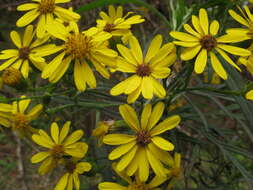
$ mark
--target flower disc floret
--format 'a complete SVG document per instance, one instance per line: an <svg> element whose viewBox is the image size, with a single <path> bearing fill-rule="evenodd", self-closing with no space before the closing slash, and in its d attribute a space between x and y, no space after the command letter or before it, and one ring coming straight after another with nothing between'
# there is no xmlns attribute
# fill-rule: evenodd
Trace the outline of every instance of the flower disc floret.
<svg viewBox="0 0 253 190"><path fill-rule="evenodd" d="M40 10L38 11L42 14L53 13L55 8L55 0L41 0L41 2L38 9Z"/></svg>

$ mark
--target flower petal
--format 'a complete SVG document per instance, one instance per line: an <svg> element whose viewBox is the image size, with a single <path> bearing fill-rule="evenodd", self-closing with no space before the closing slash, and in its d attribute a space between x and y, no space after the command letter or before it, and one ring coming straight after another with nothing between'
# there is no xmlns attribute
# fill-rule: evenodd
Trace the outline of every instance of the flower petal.
<svg viewBox="0 0 253 190"><path fill-rule="evenodd" d="M130 142L126 144L121 145L113 150L109 155L109 160L114 160L120 157L128 152L132 149L132 147L136 145L136 143L137 142L133 141L131 142Z"/></svg>
<svg viewBox="0 0 253 190"><path fill-rule="evenodd" d="M70 128L71 122L69 121L67 121L63 126L60 132L59 139L59 143L62 143L68 134Z"/></svg>
<svg viewBox="0 0 253 190"><path fill-rule="evenodd" d="M119 106L119 111L121 115L124 120L129 126L131 128L135 131L138 131L140 128L139 122L137 116L137 115L134 109L130 106L126 104L122 105Z"/></svg>
<svg viewBox="0 0 253 190"><path fill-rule="evenodd" d="M152 110L152 108L151 104L146 104L142 112L141 117L141 127L142 129L146 129L148 123Z"/></svg>
<svg viewBox="0 0 253 190"><path fill-rule="evenodd" d="M199 20L201 27L203 30L205 35L208 35L209 31L208 28L209 30L209 22L207 13L205 9L201 8L199 11Z"/></svg>
<svg viewBox="0 0 253 190"><path fill-rule="evenodd" d="M142 64L143 62L143 57L142 50L138 41L134 36L132 36L129 41L130 45L131 50L130 48L130 50L136 60L138 64Z"/></svg>
<svg viewBox="0 0 253 190"><path fill-rule="evenodd" d="M133 141L137 138L136 137L132 135L122 134L107 134L109 135L105 135L103 139L103 141L105 144L112 145L119 145L128 143Z"/></svg>
<svg viewBox="0 0 253 190"><path fill-rule="evenodd" d="M210 27L210 34L214 36L218 33L219 29L219 22L216 20L215 20L211 22Z"/></svg>
<svg viewBox="0 0 253 190"><path fill-rule="evenodd" d="M160 48L162 43L162 36L160 35L156 35L154 39L151 42L144 61L145 63L149 63L150 60L156 55Z"/></svg>
<svg viewBox="0 0 253 190"><path fill-rule="evenodd" d="M55 144L58 144L59 142L59 128L56 122L53 122L51 126L51 134L53 141L54 139Z"/></svg>
<svg viewBox="0 0 253 190"><path fill-rule="evenodd" d="M160 119L163 113L165 107L164 103L160 102L158 102L154 107L150 116L147 128L149 130L151 130L156 124Z"/></svg>
<svg viewBox="0 0 253 190"><path fill-rule="evenodd" d="M50 156L50 153L48 152L40 152L32 156L31 161L32 163L36 163L40 162L45 159L49 156Z"/></svg>
<svg viewBox="0 0 253 190"><path fill-rule="evenodd" d="M198 55L195 61L194 69L197 74L199 74L203 72L206 66L207 60L207 51L206 49L202 49Z"/></svg>
<svg viewBox="0 0 253 190"><path fill-rule="evenodd" d="M138 146L134 146L128 153L123 156L117 164L117 170L121 171L125 169L133 159L138 148Z"/></svg>
<svg viewBox="0 0 253 190"><path fill-rule="evenodd" d="M170 151L174 150L174 145L168 141L163 138L156 136L152 138L151 139L151 140L155 145L161 149L166 151Z"/></svg>
<svg viewBox="0 0 253 190"><path fill-rule="evenodd" d="M63 143L65 146L71 145L72 144L76 142L81 139L84 134L83 130L79 129L79 130L74 131L71 135L67 137Z"/></svg>
<svg viewBox="0 0 253 190"><path fill-rule="evenodd" d="M184 49L180 56L182 60L186 61L192 59L197 55L201 48L201 47L199 44L198 46L187 48Z"/></svg>
<svg viewBox="0 0 253 190"><path fill-rule="evenodd" d="M222 65L216 56L213 52L210 52L211 58L211 63L214 70L219 76L225 80L227 79L227 74Z"/></svg>
<svg viewBox="0 0 253 190"><path fill-rule="evenodd" d="M35 10L32 10L23 15L21 18L20 17L16 23L17 26L19 27L23 27L29 24L37 18L40 14L40 13L37 9L33 9Z"/></svg>

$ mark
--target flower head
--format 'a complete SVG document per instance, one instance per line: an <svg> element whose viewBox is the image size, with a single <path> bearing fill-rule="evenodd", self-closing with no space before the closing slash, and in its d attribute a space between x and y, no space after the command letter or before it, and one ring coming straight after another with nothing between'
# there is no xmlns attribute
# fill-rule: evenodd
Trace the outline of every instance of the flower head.
<svg viewBox="0 0 253 190"><path fill-rule="evenodd" d="M171 159L170 163L171 167L168 172L168 174L167 174L170 180L169 184L168 185L168 190L172 190L175 183L182 178L183 174L183 169L181 165L181 154L177 153L175 153L174 156L175 157Z"/></svg>
<svg viewBox="0 0 253 190"><path fill-rule="evenodd" d="M86 88L86 83L92 88L96 88L96 80L94 75L87 61L91 61L99 73L106 78L109 78L110 74L104 66L115 67L115 61L118 53L112 50L107 47L106 42L111 36L109 33L103 32L99 32L97 28L92 28L88 30L80 33L76 24L74 33L69 33L64 26L64 25L58 22L54 22L54 24L48 27L48 31L55 37L63 41L63 45L55 47L55 51L61 51L61 53L54 58L45 68L42 73L42 78L49 78L49 81L54 83L60 80L61 78L67 70L71 62L74 61L74 78L75 84L78 90L83 92Z"/></svg>
<svg viewBox="0 0 253 190"><path fill-rule="evenodd" d="M98 123L98 127L93 130L92 132L92 136L97 137L98 139L98 144L101 145L102 145L103 141L103 137L109 132L110 128L112 128L115 122L112 120L108 121L101 121Z"/></svg>
<svg viewBox="0 0 253 190"><path fill-rule="evenodd" d="M32 156L31 161L33 163L37 163L43 161L43 162L40 166L38 172L43 175L47 173L53 169L64 156L71 156L77 158L83 158L86 152L87 152L88 146L86 143L82 142L76 142L81 139L83 135L84 134L82 130L77 130L70 135L68 136L69 131L71 122L66 122L60 131L57 123L53 122L51 126L51 137L43 130L39 130L37 134L32 135L32 138L34 142L43 147L48 149L50 150L46 151L40 152Z"/></svg>
<svg viewBox="0 0 253 190"><path fill-rule="evenodd" d="M240 71L240 69L234 62L227 54L226 52L234 55L243 56L248 56L251 54L248 50L230 45L226 45L226 43L232 43L240 41L240 37L234 34L227 34L216 38L219 28L219 23L215 20L211 22L210 27L208 17L206 10L202 8L199 12L199 17L192 15L192 23L194 30L189 24L184 24L184 28L188 33L173 31L169 34L174 38L181 41L174 41L173 43L180 46L186 47L181 54L181 59L185 61L190 60L196 57L194 68L195 72L198 74L202 73L205 70L208 58L210 57L212 66L214 70L219 76L225 80L227 79L227 74L215 53L217 51L223 58L227 62Z"/></svg>
<svg viewBox="0 0 253 190"><path fill-rule="evenodd" d="M27 80L30 69L29 63L30 64L31 64L41 71L45 66L46 65L45 61L43 57L49 55L50 53L44 51L54 47L54 44L42 45L48 40L48 36L42 39L38 39L34 40L34 34L33 27L34 26L30 25L26 27L23 38L22 40L20 36L16 31L12 31L10 34L11 39L17 48L18 49L9 49L1 51L0 58L0 60L6 60L5 62L0 65L0 71L1 71L7 68L12 67L16 69L21 71L22 75Z"/></svg>
<svg viewBox="0 0 253 190"><path fill-rule="evenodd" d="M3 83L10 86L14 86L20 83L22 78L21 72L18 70L12 67L10 67L6 69L3 72L1 78L2 76Z"/></svg>
<svg viewBox="0 0 253 190"><path fill-rule="evenodd" d="M129 73L133 73L133 75L118 84L111 89L110 93L115 96L123 93L128 95L127 103L133 103L140 95L142 92L143 97L147 99L152 99L153 95L163 98L166 94L164 87L160 84L159 79L162 79L168 77L170 73L170 69L168 67L175 61L176 57L175 46L171 43L164 44L161 48L162 40L162 35L157 35L152 41L144 59L140 45L138 41L135 37L131 37L130 42L130 49L120 44L116 45L122 57L118 58L117 70L123 72Z"/></svg>
<svg viewBox="0 0 253 190"><path fill-rule="evenodd" d="M54 21L55 17L62 19L63 21L67 21L76 20L80 19L80 15L70 10L61 7L56 5L56 4L67 3L65 2L70 2L72 0L36 0L36 2L30 3L26 3L19 6L17 8L18 11L29 11L21 17L17 22L16 25L19 27L23 27L29 24L38 18L38 21L36 29L36 33L39 39L45 36L46 32L47 25L52 23Z"/></svg>
<svg viewBox="0 0 253 190"><path fill-rule="evenodd" d="M141 122L138 121L137 115L134 109L130 106L126 104L119 107L119 110L121 115L129 127L133 130L134 134L130 135L126 134L110 134L105 136L103 140L104 143L110 145L120 145L109 154L109 159L114 160L120 158L120 160L117 164L117 170L121 171L126 170L127 175L131 176L136 173L142 182L148 180L150 165L157 176L161 177L165 177L166 169L164 168L162 163L168 163L169 153L166 151L171 151L174 149L174 145L158 135L177 126L180 121L180 117L177 115L166 118L165 120L157 124L164 111L164 105L161 101L155 105L153 109L151 105L147 104L144 108L142 112L141 118Z"/></svg>
<svg viewBox="0 0 253 190"><path fill-rule="evenodd" d="M106 32L108 32L112 34L112 36L122 36L123 38L122 37L123 42L127 42L129 38L129 34L130 36L132 35L131 31L131 27L134 23L135 24L141 23L145 21L140 15L128 16L132 14L132 12L128 12L124 17L123 14L123 10L122 6L118 6L115 10L115 7L111 5L108 8L108 14L102 11L99 14L101 18L96 21L97 23L97 28Z"/></svg>
<svg viewBox="0 0 253 190"><path fill-rule="evenodd" d="M29 106L31 102L31 99L23 99L27 97L21 95L21 99L23 100L15 101L12 104L12 109L10 114L8 114L8 119L9 123L7 126L7 127L11 127L15 132L17 132L20 137L24 137L25 136L29 137L36 132L36 131L37 130L30 126L30 122L36 119L42 111L43 107L41 104L39 104L35 106L28 111L27 111Z"/></svg>
<svg viewBox="0 0 253 190"><path fill-rule="evenodd" d="M64 160L63 162L66 172L60 179L56 186L55 186L54 190L63 190L67 189L68 190L72 190L74 186L76 190L79 190L80 188L80 184L79 175L85 173L83 172L88 172L91 168L91 164L90 164L87 162L78 162L77 160L73 159L67 159L69 160ZM86 154L87 150L87 148L85 151Z"/></svg>

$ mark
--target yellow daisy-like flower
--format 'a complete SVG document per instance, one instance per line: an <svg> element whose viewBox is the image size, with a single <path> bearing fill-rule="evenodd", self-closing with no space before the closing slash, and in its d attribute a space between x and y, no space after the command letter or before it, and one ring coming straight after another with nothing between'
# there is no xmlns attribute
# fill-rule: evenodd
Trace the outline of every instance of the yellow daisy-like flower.
<svg viewBox="0 0 253 190"><path fill-rule="evenodd" d="M253 100L253 90L251 90L247 92L245 96L245 98L249 100Z"/></svg>
<svg viewBox="0 0 253 190"><path fill-rule="evenodd" d="M11 86L15 86L21 82L22 76L20 71L19 70L12 67L8 67L10 68L6 68L3 72L1 76L3 83L4 84Z"/></svg>
<svg viewBox="0 0 253 190"><path fill-rule="evenodd" d="M25 136L29 137L36 132L36 131L37 130L30 126L30 122L34 120L38 117L41 112L43 108L43 104L39 104L35 106L28 111L27 110L31 102L31 99L23 99L25 100L15 101L12 104L12 109L11 113L8 118L9 123L11 123L6 127L11 127L12 129L13 130L17 132L20 137L24 137ZM26 98L25 96L21 96L21 98Z"/></svg>
<svg viewBox="0 0 253 190"><path fill-rule="evenodd" d="M101 190L162 190L162 189L158 187L168 179L164 177L161 177L163 178L156 176L148 183L145 183L140 181L138 175L135 180L133 180L127 175L125 171L118 171L115 163L113 163L113 168L116 173L125 181L128 183L128 186L124 186L117 183L109 182L103 182L98 185L98 189Z"/></svg>
<svg viewBox="0 0 253 190"><path fill-rule="evenodd" d="M236 40L241 41L247 40L249 39L253 39L253 16L250 11L248 7L249 6L244 6L245 13L239 6L238 8L242 15L242 17L233 10L229 10L229 12L230 16L238 22L246 27L247 28L234 28L228 29L225 31L229 34L233 34L232 35L236 36Z"/></svg>
<svg viewBox="0 0 253 190"><path fill-rule="evenodd" d="M38 18L38 21L36 29L36 33L38 38L41 38L45 36L48 24L52 24L55 18L56 17L61 19L65 21L77 20L80 19L80 15L70 10L61 7L56 5L57 4L66 3L72 1L70 0L31 0L35 2L31 3L26 3L19 6L17 8L18 11L29 11L21 17L17 22L16 25L19 27L23 27L29 24Z"/></svg>
<svg viewBox="0 0 253 190"><path fill-rule="evenodd" d="M108 121L101 121L98 123L98 127L93 130L92 132L92 136L97 137L98 139L98 143L100 147L103 143L103 137L109 132L110 128L112 128L115 122L112 120Z"/></svg>
<svg viewBox="0 0 253 190"><path fill-rule="evenodd" d="M118 6L115 10L114 6L110 5L108 8L108 14L102 11L99 14L101 18L102 19L97 19L97 28L106 32L108 32L112 34L114 36L120 36L124 37L122 39L124 43L126 43L131 35L132 35L131 31L131 27L134 23L135 24L141 23L145 21L140 15L128 16L132 14L132 12L128 12L124 17L123 14L123 10L122 6Z"/></svg>
<svg viewBox="0 0 253 190"><path fill-rule="evenodd" d="M5 62L0 65L0 71L10 67L20 70L24 78L27 79L29 74L30 68L29 64L31 64L37 68L38 70L42 71L46 64L44 58L42 57L51 54L45 51L56 46L53 44L42 45L48 40L48 37L41 39L37 39L33 41L34 35L33 25L30 25L26 27L23 38L22 40L20 36L16 31L12 31L10 34L11 39L17 48L18 49L9 49L1 51L0 58L0 60L6 60ZM43 53L40 52L43 51Z"/></svg>
<svg viewBox="0 0 253 190"><path fill-rule="evenodd" d="M172 190L176 182L180 180L183 176L183 168L181 166L181 154L177 153L175 153L174 156L174 158L171 158L170 163L171 167L168 172L167 175L169 177L170 181L167 188L169 189L167 190Z"/></svg>
<svg viewBox="0 0 253 190"><path fill-rule="evenodd" d="M81 139L83 135L84 134L82 130L77 130L70 135L68 136L69 131L71 122L67 121L64 125L60 131L58 126L56 122L52 123L51 128L51 137L43 130L39 129L38 134L31 135L34 142L43 147L48 149L50 150L46 151L40 152L32 156L31 161L33 163L37 163L43 161L39 168L38 172L42 175L43 175L51 171L58 163L64 156L71 156L77 158L83 158L87 150L88 146L86 143L82 142L76 142Z"/></svg>
<svg viewBox="0 0 253 190"><path fill-rule="evenodd" d="M90 171L92 165L87 162L77 162L77 161L73 159L68 159L70 160L64 160L64 165L67 172L62 176L54 189L55 190L63 190L67 189L68 190L72 190L74 186L76 190L79 190L80 188L80 184L79 175L84 173ZM88 148L87 146L85 150L85 155L86 153Z"/></svg>
<svg viewBox="0 0 253 190"><path fill-rule="evenodd" d="M12 109L12 105L8 104L0 103L0 125L7 127L10 127L9 116L11 115Z"/></svg>
<svg viewBox="0 0 253 190"><path fill-rule="evenodd" d="M111 34L104 32L99 32L97 28L91 28L88 30L80 33L76 24L74 33L69 33L64 26L64 25L58 22L54 22L54 24L49 26L48 29L49 33L53 36L64 41L64 44L55 48L58 51L62 52L54 58L45 68L42 73L42 78L49 78L49 81L53 83L58 82L67 70L72 60L74 61L74 79L76 87L80 91L85 91L87 83L91 88L96 88L96 80L94 75L88 63L88 60L92 62L96 69L103 77L107 78L111 77L105 66L116 67L116 63L117 52L108 48L106 44L107 40L111 38ZM51 51L55 51L53 48Z"/></svg>
<svg viewBox="0 0 253 190"><path fill-rule="evenodd" d="M121 145L114 149L109 155L109 160L114 160L120 158L120 160L117 164L117 170L121 171L126 170L127 175L133 176L136 172L141 181L145 181L148 179L150 166L158 177L166 176L166 169L164 168L162 163L168 164L169 153L166 151L171 151L174 149L174 145L163 138L158 136L162 133L168 130L172 129L178 125L181 119L178 115L172 116L167 118L163 121L157 124L161 117L163 113L164 109L164 105L161 101L155 105L153 109L150 104L145 105L141 117L141 122L138 121L137 115L134 109L130 106L126 104L119 107L119 111L121 115L129 127L133 130L134 134L130 135L126 134L109 134L104 137L103 142L109 145Z"/></svg>
<svg viewBox="0 0 253 190"><path fill-rule="evenodd" d="M197 74L203 73L209 56L211 60L211 64L214 70L222 79L227 80L227 73L220 62L215 53L218 52L223 58L227 62L240 71L240 69L234 62L227 54L226 52L234 55L243 56L248 56L251 54L249 50L225 44L227 43L231 43L240 41L240 37L232 34L227 34L216 38L219 28L219 23L215 20L211 22L210 27L207 13L205 9L200 9L199 13L199 17L192 15L192 23L194 30L189 24L184 24L184 28L188 33L173 31L169 34L174 38L181 41L174 41L173 43L180 46L186 47L181 54L181 59L185 61L190 60L196 57L194 69Z"/></svg>
<svg viewBox="0 0 253 190"><path fill-rule="evenodd" d="M111 89L110 93L115 96L119 95L123 93L128 95L127 103L133 103L139 96L142 92L143 97L147 99L152 99L154 95L162 99L166 94L164 87L160 83L158 79L163 79L169 76L171 70L168 67L174 63L176 56L175 47L173 43L167 43L161 47L162 41L162 35L157 35L151 42L147 52L145 58L144 57L138 40L133 36L130 40L130 49L120 44L116 45L119 51L122 56L118 58L118 65L117 70L122 72L129 73L134 73L133 75L118 84Z"/></svg>

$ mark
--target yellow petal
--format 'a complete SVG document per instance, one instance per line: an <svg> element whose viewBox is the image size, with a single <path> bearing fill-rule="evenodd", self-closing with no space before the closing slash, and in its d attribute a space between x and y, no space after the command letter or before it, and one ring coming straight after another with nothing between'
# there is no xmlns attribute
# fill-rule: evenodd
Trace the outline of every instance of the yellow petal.
<svg viewBox="0 0 253 190"><path fill-rule="evenodd" d="M244 41L250 38L247 37L249 36L239 33L236 34L232 33L228 33L230 34L223 35L217 38L216 37L217 42L222 43L234 43Z"/></svg>
<svg viewBox="0 0 253 190"><path fill-rule="evenodd" d="M238 22L244 25L245 26L249 27L249 23L242 17L234 11L233 10L229 10L229 13L231 17L232 17Z"/></svg>
<svg viewBox="0 0 253 190"><path fill-rule="evenodd" d="M138 64L142 64L143 62L143 57L142 50L138 41L134 36L132 36L129 41L130 45L131 50L130 48L130 50L136 60Z"/></svg>
<svg viewBox="0 0 253 190"><path fill-rule="evenodd" d="M47 159L43 161L38 170L38 172L41 176L42 175L49 173L55 166L55 162L53 158L54 157L48 157Z"/></svg>
<svg viewBox="0 0 253 190"><path fill-rule="evenodd" d="M10 35L12 42L17 46L15 47L21 48L22 45L20 36L16 31L12 31L10 34Z"/></svg>
<svg viewBox="0 0 253 190"><path fill-rule="evenodd" d="M141 127L142 129L146 129L148 123L152 110L152 108L151 104L146 104L142 112L141 117Z"/></svg>
<svg viewBox="0 0 253 190"><path fill-rule="evenodd" d="M51 126L51 135L56 145L57 144L59 143L59 128L56 122L53 122Z"/></svg>
<svg viewBox="0 0 253 190"><path fill-rule="evenodd" d="M32 163L36 163L40 162L48 157L50 154L49 152L40 152L32 156L31 161Z"/></svg>
<svg viewBox="0 0 253 190"><path fill-rule="evenodd" d="M144 98L148 99L152 99L153 95L153 86L150 84L152 84L152 80L151 77L147 76L145 76L144 78L143 76L142 83L142 94Z"/></svg>
<svg viewBox="0 0 253 190"><path fill-rule="evenodd" d="M214 36L218 33L219 29L219 22L216 20L215 20L211 22L210 27L210 34Z"/></svg>
<svg viewBox="0 0 253 190"><path fill-rule="evenodd" d="M74 78L75 84L78 90L80 91L84 91L86 88L86 74L84 70L84 65L82 64L80 64L79 60L76 59L74 66Z"/></svg>
<svg viewBox="0 0 253 190"><path fill-rule="evenodd" d="M228 52L229 53L240 56L247 56L251 55L251 52L249 50L233 46L221 44L218 44L218 48L220 48Z"/></svg>
<svg viewBox="0 0 253 190"><path fill-rule="evenodd" d="M209 24L208 17L207 13L205 9L201 8L199 11L199 19L200 25L203 30L205 35L208 35L209 31Z"/></svg>
<svg viewBox="0 0 253 190"><path fill-rule="evenodd" d="M199 34L204 35L204 33L201 26L200 27L200 22L198 17L194 15L192 15L192 24L196 30Z"/></svg>
<svg viewBox="0 0 253 190"><path fill-rule="evenodd" d="M125 187L116 183L108 182L103 182L99 184L98 187L99 190L127 190L127 187Z"/></svg>
<svg viewBox="0 0 253 190"><path fill-rule="evenodd" d="M124 120L128 125L131 128L135 131L139 131L140 127L136 112L135 111L132 107L126 104L122 105L119 106L119 111L121 115Z"/></svg>
<svg viewBox="0 0 253 190"><path fill-rule="evenodd" d="M137 89L130 94L129 95L127 99L127 103L130 103L128 104L135 102L138 97L140 96L142 88L141 89L141 84Z"/></svg>
<svg viewBox="0 0 253 190"><path fill-rule="evenodd" d="M134 76L129 77L129 79L127 83L127 86L124 92L126 94L130 94L137 89L140 85L142 81L142 78L141 77L137 75L132 75Z"/></svg>
<svg viewBox="0 0 253 190"><path fill-rule="evenodd" d="M55 10L54 13L59 16L59 17L64 19L65 20L78 20L80 19L80 15L74 12L64 8L57 6L55 6Z"/></svg>
<svg viewBox="0 0 253 190"><path fill-rule="evenodd" d="M70 128L71 122L69 121L67 121L63 126L60 132L59 139L59 143L62 143L68 134Z"/></svg>
<svg viewBox="0 0 253 190"><path fill-rule="evenodd" d="M77 164L76 167L77 173L81 174L90 170L91 170L91 165L89 163L85 162L81 162Z"/></svg>
<svg viewBox="0 0 253 190"><path fill-rule="evenodd" d="M91 69L88 64L83 62L82 65L84 68L83 72L85 73L85 76L87 84L92 88L95 88L96 86L96 80L94 75Z"/></svg>
<svg viewBox="0 0 253 190"><path fill-rule="evenodd" d="M203 72L206 66L207 60L207 51L206 49L202 49L198 55L195 62L194 69L197 74L199 74Z"/></svg>
<svg viewBox="0 0 253 190"><path fill-rule="evenodd" d="M35 10L32 10L23 15L16 23L17 26L19 27L23 27L29 24L37 18L40 14L40 13L37 9L33 9Z"/></svg>
<svg viewBox="0 0 253 190"><path fill-rule="evenodd" d="M21 72L24 78L27 79L28 77L29 72L30 68L29 65L28 60L24 60L24 61L21 68Z"/></svg>
<svg viewBox="0 0 253 190"><path fill-rule="evenodd" d="M199 45L199 42L192 42L178 41L173 41L173 43L179 46L186 47L193 47Z"/></svg>
<svg viewBox="0 0 253 190"><path fill-rule="evenodd" d="M166 151L161 149L152 142L148 144L148 148L153 155L157 155L155 156L162 162L170 166L173 166L174 162L174 161L171 155Z"/></svg>
<svg viewBox="0 0 253 190"><path fill-rule="evenodd" d="M122 134L111 134L104 136L103 141L105 144L112 145L119 145L128 143L133 141L137 138L136 137L132 135Z"/></svg>
<svg viewBox="0 0 253 190"><path fill-rule="evenodd" d="M144 61L145 63L149 63L150 60L156 55L160 48L162 43L162 36L160 35L156 35L154 39L151 42Z"/></svg>
<svg viewBox="0 0 253 190"><path fill-rule="evenodd" d="M114 160L120 157L130 151L133 147L134 145L135 147L136 143L137 142L134 141L130 142L126 144L121 145L113 150L109 155L108 157L110 160Z"/></svg>
<svg viewBox="0 0 253 190"><path fill-rule="evenodd" d="M251 90L247 92L245 96L247 98L245 99L252 100L253 100L253 90Z"/></svg>
<svg viewBox="0 0 253 190"><path fill-rule="evenodd" d="M198 53L200 51L201 47L200 45L197 46L189 48L185 48L181 54L180 56L182 60L186 61L187 60L193 59Z"/></svg>
<svg viewBox="0 0 253 190"><path fill-rule="evenodd" d="M185 30L189 33L193 35L198 38L201 38L201 35L197 32L188 24L185 24L183 25Z"/></svg>
<svg viewBox="0 0 253 190"><path fill-rule="evenodd" d="M24 47L29 46L32 40L34 35L33 32L33 25L30 25L26 27L24 34L23 41L23 45Z"/></svg>
<svg viewBox="0 0 253 190"><path fill-rule="evenodd" d="M124 59L120 57L118 57L117 62L117 70L122 72L131 73L135 73L136 71L136 66L132 64L131 64L127 61Z"/></svg>
<svg viewBox="0 0 253 190"><path fill-rule="evenodd" d="M175 49L175 45L172 43L168 43L163 46L162 47L152 59L151 61L153 65L154 64L155 64L161 61L170 53Z"/></svg>
<svg viewBox="0 0 253 190"><path fill-rule="evenodd" d="M164 168L159 160L158 161L156 157L155 159L155 155L152 154L148 148L145 149L146 151L149 163L151 166L156 175L160 177L164 177L166 176L165 172L165 168Z"/></svg>
<svg viewBox="0 0 253 190"><path fill-rule="evenodd" d="M174 150L174 145L168 141L160 137L156 136L152 138L151 137L152 142L161 149L166 151L170 151Z"/></svg>
<svg viewBox="0 0 253 190"><path fill-rule="evenodd" d="M161 98L165 97L166 93L165 89L164 88L160 83L159 81L153 78L152 77L152 82L154 94L158 97Z"/></svg>
<svg viewBox="0 0 253 190"><path fill-rule="evenodd" d="M79 129L79 130L74 131L71 135L66 138L63 144L66 146L70 145L76 142L81 139L84 134L83 130Z"/></svg>
<svg viewBox="0 0 253 190"><path fill-rule="evenodd" d="M137 153L136 154L137 159L136 160L138 164L138 172L140 181L144 182L147 181L147 180L149 176L149 164L145 149L146 148L139 148Z"/></svg>
<svg viewBox="0 0 253 190"><path fill-rule="evenodd" d="M24 3L26 4L19 5L17 8L18 11L25 11L33 9L38 8L39 5L35 3Z"/></svg>
<svg viewBox="0 0 253 190"><path fill-rule="evenodd" d="M24 113L26 109L27 109L31 101L31 99L25 99L18 102L18 112L23 113ZM21 96L21 98L25 98L25 96Z"/></svg>
<svg viewBox="0 0 253 190"><path fill-rule="evenodd" d="M36 30L37 37L39 38L43 38L45 36L46 28L46 15L44 14L40 16L39 19Z"/></svg>
<svg viewBox="0 0 253 190"><path fill-rule="evenodd" d="M151 130L154 125L156 125L156 124L160 119L163 113L165 105L164 107L164 103L160 102L158 102L154 107L150 116L147 128L149 129L147 130Z"/></svg>
<svg viewBox="0 0 253 190"><path fill-rule="evenodd" d="M182 32L173 31L169 33L171 34L170 35L174 38L178 40L179 40L187 42L196 42L200 40L196 37L192 35Z"/></svg>
<svg viewBox="0 0 253 190"><path fill-rule="evenodd" d="M47 141L42 138L41 137L41 136L34 134L36 135L32 135L32 140L39 145L45 147L46 148L50 148L48 149L52 148L52 144L51 143Z"/></svg>
<svg viewBox="0 0 253 190"><path fill-rule="evenodd" d="M138 146L134 146L130 151L121 158L117 165L117 170L121 171L125 169L127 167L134 157L136 152L138 148Z"/></svg>
<svg viewBox="0 0 253 190"><path fill-rule="evenodd" d="M39 105L34 106L29 112L27 116L28 116L30 120L33 120L37 118L41 112L43 108L43 105L41 104L37 104Z"/></svg>
<svg viewBox="0 0 253 190"><path fill-rule="evenodd" d="M55 187L54 190L64 190L66 188L68 181L69 175L71 174L67 173L65 174L61 177L59 181Z"/></svg>
<svg viewBox="0 0 253 190"><path fill-rule="evenodd" d="M227 79L227 74L222 65L216 56L213 52L210 52L211 58L211 63L214 70L219 76L225 80Z"/></svg>
<svg viewBox="0 0 253 190"><path fill-rule="evenodd" d="M175 116L171 116L167 118L158 124L157 126L153 127L151 131L150 132L151 136L159 135L160 134L168 130L172 129L177 126L178 126L179 122L180 124L181 118L177 115L173 115Z"/></svg>
<svg viewBox="0 0 253 190"><path fill-rule="evenodd" d="M120 44L119 45L118 43L117 48L120 53L129 63L134 65L138 65L138 64L134 57L132 53L129 49L124 46Z"/></svg>

